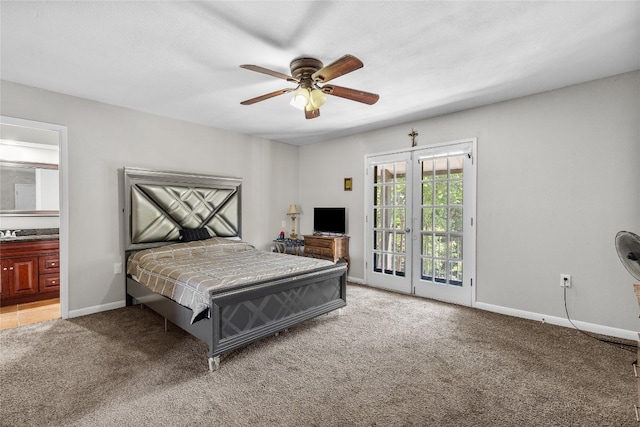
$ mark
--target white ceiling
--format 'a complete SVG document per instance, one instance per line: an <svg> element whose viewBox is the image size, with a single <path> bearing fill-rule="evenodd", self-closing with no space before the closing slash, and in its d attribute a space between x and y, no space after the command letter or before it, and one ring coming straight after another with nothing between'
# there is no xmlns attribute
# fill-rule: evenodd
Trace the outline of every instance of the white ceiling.
<svg viewBox="0 0 640 427"><path fill-rule="evenodd" d="M634 70L640 69L640 2L540 2L443 2L357 1L345 2L270 1L248 2L134 1L0 2L1 79L218 128L297 145L303 145L470 108ZM289 61L300 56L312 56L328 64L348 53L364 61L364 68L335 79L331 83L380 94L380 101L372 106L329 96L318 119L306 120L303 113L289 105L290 93L245 107L239 102L292 85L286 81L240 68L240 64L254 64L289 75Z"/></svg>

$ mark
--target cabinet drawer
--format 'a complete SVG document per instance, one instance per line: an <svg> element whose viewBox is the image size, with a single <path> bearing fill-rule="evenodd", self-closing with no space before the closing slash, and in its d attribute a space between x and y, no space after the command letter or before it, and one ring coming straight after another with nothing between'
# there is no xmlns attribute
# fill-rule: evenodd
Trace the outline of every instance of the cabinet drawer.
<svg viewBox="0 0 640 427"><path fill-rule="evenodd" d="M305 254L308 255L326 257L332 258L333 256L332 252L330 248L315 247L311 247L305 246Z"/></svg>
<svg viewBox="0 0 640 427"><path fill-rule="evenodd" d="M305 238L305 245L316 247L331 248L333 243L333 239L325 239Z"/></svg>
<svg viewBox="0 0 640 427"><path fill-rule="evenodd" d="M42 274L54 273L59 272L59 254L53 254L39 257L39 273Z"/></svg>
<svg viewBox="0 0 640 427"><path fill-rule="evenodd" d="M39 288L40 292L43 292L59 290L60 283L59 274L57 273L51 273L47 274L43 274L39 276Z"/></svg>

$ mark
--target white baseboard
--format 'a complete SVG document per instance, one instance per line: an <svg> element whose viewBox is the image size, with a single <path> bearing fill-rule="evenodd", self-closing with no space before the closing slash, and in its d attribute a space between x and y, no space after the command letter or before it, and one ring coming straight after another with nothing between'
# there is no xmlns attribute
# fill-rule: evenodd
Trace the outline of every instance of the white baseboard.
<svg viewBox="0 0 640 427"><path fill-rule="evenodd" d="M364 285L365 283L366 282L362 279L349 276L347 276L347 281L352 283Z"/></svg>
<svg viewBox="0 0 640 427"><path fill-rule="evenodd" d="M76 310L69 310L68 316L71 318L83 316L100 312L105 311L121 308L126 306L126 300L105 304L84 308Z"/></svg>
<svg viewBox="0 0 640 427"><path fill-rule="evenodd" d="M501 314L517 317L565 327L575 329L573 325L565 318L545 315L537 313L514 309L480 302L475 302L474 307L476 308ZM583 331L598 334L624 339L634 341L638 341L638 332L589 323L580 321L572 320L573 324L579 329Z"/></svg>

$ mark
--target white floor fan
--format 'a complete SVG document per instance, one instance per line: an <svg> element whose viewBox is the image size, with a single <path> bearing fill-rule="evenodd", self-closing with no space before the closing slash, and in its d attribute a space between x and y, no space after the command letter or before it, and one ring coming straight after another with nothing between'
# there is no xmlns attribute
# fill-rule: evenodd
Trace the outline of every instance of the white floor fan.
<svg viewBox="0 0 640 427"><path fill-rule="evenodd" d="M640 305L640 237L632 232L622 231L617 233L615 241L617 253L624 266L634 278L638 280L638 283L634 284L635 291ZM635 403L634 408L636 417L636 421L640 421L640 406ZM638 360L633 362L634 371L638 377L637 367L638 365ZM640 378L638 381L639 403L640 405ZM640 333L639 335L639 343L640 341Z"/></svg>
<svg viewBox="0 0 640 427"><path fill-rule="evenodd" d="M615 241L616 248L619 258L625 267L634 278L640 283L640 237L632 232L625 231L621 231L617 233Z"/></svg>

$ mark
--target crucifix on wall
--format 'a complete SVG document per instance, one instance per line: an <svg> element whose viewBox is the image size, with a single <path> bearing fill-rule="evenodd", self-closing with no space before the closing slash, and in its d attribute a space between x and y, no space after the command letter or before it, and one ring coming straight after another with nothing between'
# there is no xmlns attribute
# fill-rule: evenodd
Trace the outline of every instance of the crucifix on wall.
<svg viewBox="0 0 640 427"><path fill-rule="evenodd" d="M411 133L408 134L411 138L412 145L410 146L415 147L416 145L416 138L419 134L412 128L411 129Z"/></svg>

